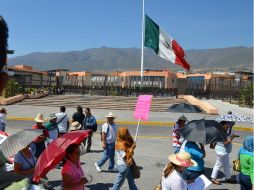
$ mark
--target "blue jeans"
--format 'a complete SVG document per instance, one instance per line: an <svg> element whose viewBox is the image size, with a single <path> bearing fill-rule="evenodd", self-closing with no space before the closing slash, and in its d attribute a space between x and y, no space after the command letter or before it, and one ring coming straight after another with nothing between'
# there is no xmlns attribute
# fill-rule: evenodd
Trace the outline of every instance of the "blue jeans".
<svg viewBox="0 0 254 190"><path fill-rule="evenodd" d="M1 131L5 132L6 124L4 123L0 123L0 131Z"/></svg>
<svg viewBox="0 0 254 190"><path fill-rule="evenodd" d="M108 168L109 170L114 168L115 163L114 159L115 153L115 143L110 143L112 144L106 144L106 149L104 149L103 156L101 160L97 161L98 166L100 167L105 164L105 163L109 158L109 166Z"/></svg>
<svg viewBox="0 0 254 190"><path fill-rule="evenodd" d="M118 175L114 183L112 190L120 190L120 189L124 182L127 177L127 179L129 187L130 190L138 190L133 177L129 166L124 165L120 165L117 167L118 173Z"/></svg>
<svg viewBox="0 0 254 190"><path fill-rule="evenodd" d="M245 175L244 174L240 172L239 174L240 188L242 190L250 190L252 189L252 185L250 177L251 176Z"/></svg>

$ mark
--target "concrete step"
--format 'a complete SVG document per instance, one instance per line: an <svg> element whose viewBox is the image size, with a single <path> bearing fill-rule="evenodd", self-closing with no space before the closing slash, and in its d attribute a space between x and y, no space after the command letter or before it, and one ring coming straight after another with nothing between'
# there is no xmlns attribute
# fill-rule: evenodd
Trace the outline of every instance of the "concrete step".
<svg viewBox="0 0 254 190"><path fill-rule="evenodd" d="M137 101L137 97L130 97L108 96L71 96L60 95L56 96L48 96L41 99L27 99L23 101L18 103L20 105L28 105L41 106L58 107L62 105L68 107L74 108L80 105L83 107L90 107L93 109L101 109L128 110L135 110L135 106ZM170 97L153 97L151 107L151 111L165 112L168 108L171 105L177 103L186 102L185 100L181 99L177 99Z"/></svg>

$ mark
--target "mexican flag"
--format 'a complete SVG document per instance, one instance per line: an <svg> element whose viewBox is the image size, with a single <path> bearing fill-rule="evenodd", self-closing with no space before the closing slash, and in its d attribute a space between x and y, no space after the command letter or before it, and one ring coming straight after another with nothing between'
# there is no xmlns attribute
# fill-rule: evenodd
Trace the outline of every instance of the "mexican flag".
<svg viewBox="0 0 254 190"><path fill-rule="evenodd" d="M144 45L149 48L153 49L156 53L159 56L171 62L181 66L187 70L189 70L190 66L184 58L185 53L184 52L184 51L178 43L161 28L150 18L146 15L145 18L145 36Z"/></svg>

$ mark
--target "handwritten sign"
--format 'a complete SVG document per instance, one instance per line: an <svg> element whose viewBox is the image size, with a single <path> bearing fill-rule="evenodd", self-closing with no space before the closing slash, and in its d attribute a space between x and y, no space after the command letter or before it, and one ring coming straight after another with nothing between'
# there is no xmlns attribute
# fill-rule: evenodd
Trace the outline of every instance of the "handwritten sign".
<svg viewBox="0 0 254 190"><path fill-rule="evenodd" d="M150 107L152 99L152 96L150 95L140 95L138 98L136 105L134 114L134 118L138 120L141 119L139 120L147 121L149 117Z"/></svg>
<svg viewBox="0 0 254 190"><path fill-rule="evenodd" d="M204 190L211 185L212 182L208 179L207 178L207 177L202 174L202 176L201 174L198 178L197 177L193 183L188 184L188 190Z"/></svg>

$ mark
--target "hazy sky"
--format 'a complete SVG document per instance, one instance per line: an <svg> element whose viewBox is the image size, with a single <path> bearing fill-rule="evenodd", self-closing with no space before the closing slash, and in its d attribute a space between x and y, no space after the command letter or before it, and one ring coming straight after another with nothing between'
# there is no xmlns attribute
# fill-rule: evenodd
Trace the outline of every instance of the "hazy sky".
<svg viewBox="0 0 254 190"><path fill-rule="evenodd" d="M3 15L9 26L9 49L15 50L15 56L35 52L67 51L76 50L81 50L105 46L118 48L141 47L141 32L142 0L46 0L0 0L0 15ZM200 49L219 48L237 46L253 46L253 0L145 0L145 13L147 14L170 35L175 38L184 49Z"/></svg>

